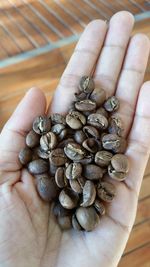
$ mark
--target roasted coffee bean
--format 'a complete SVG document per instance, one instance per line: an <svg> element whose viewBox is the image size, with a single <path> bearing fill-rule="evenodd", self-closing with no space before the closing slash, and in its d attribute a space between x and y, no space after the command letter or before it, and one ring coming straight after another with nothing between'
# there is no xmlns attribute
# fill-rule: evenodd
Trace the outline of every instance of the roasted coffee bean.
<svg viewBox="0 0 150 267"><path fill-rule="evenodd" d="M77 130L74 135L74 139L78 144L82 144L83 142L86 138L86 137L85 133L81 130Z"/></svg>
<svg viewBox="0 0 150 267"><path fill-rule="evenodd" d="M51 126L51 122L50 119L44 116L40 116L36 118L33 123L33 129L36 133L41 135L46 133L50 131Z"/></svg>
<svg viewBox="0 0 150 267"><path fill-rule="evenodd" d="M79 201L79 197L77 193L75 193L72 189L68 188L64 188L60 193L59 195L59 199L60 203L64 208L68 209L72 209L76 207L77 207L78 201Z"/></svg>
<svg viewBox="0 0 150 267"><path fill-rule="evenodd" d="M108 132L112 134L117 134L118 136L122 136L123 132L124 128L123 130L123 125L122 121L118 116L114 115L110 118L109 123Z"/></svg>
<svg viewBox="0 0 150 267"><path fill-rule="evenodd" d="M70 179L76 179L80 177L82 172L82 165L79 163L74 163L76 162L69 164L67 168L66 169L66 173L65 173L67 178Z"/></svg>
<svg viewBox="0 0 150 267"><path fill-rule="evenodd" d="M96 109L96 103L93 101L89 99L84 99L86 100L77 101L75 104L75 108L80 111L92 111Z"/></svg>
<svg viewBox="0 0 150 267"><path fill-rule="evenodd" d="M42 159L36 159L38 160L31 161L28 165L28 169L30 173L35 175L37 174L41 174L47 172L49 168L49 166L48 162Z"/></svg>
<svg viewBox="0 0 150 267"><path fill-rule="evenodd" d="M82 189L83 189L84 186L86 182L86 178L82 176L77 179Z"/></svg>
<svg viewBox="0 0 150 267"><path fill-rule="evenodd" d="M94 207L86 207L88 208L83 207L79 207L76 211L76 217L79 224L85 231L90 231L94 230L97 225L99 221L99 217Z"/></svg>
<svg viewBox="0 0 150 267"><path fill-rule="evenodd" d="M95 154L95 163L101 167L105 167L109 165L110 162L112 157L113 157L113 154L111 152L103 150L99 151Z"/></svg>
<svg viewBox="0 0 150 267"><path fill-rule="evenodd" d="M43 151L47 151L51 150L55 148L57 144L57 138L56 136L53 132L49 132L45 134L46 135L41 136L40 140L40 144L41 148Z"/></svg>
<svg viewBox="0 0 150 267"><path fill-rule="evenodd" d="M40 148L42 147L38 147L34 149L34 152L37 153L38 157L44 159L49 159L50 151L44 151Z"/></svg>
<svg viewBox="0 0 150 267"><path fill-rule="evenodd" d="M101 178L102 178L103 174L103 170L98 166L93 164L87 164L89 165L84 165L83 168L83 173L84 177L85 177L90 180L97 180Z"/></svg>
<svg viewBox="0 0 150 267"><path fill-rule="evenodd" d="M66 119L66 121L67 125L71 126L69 127L76 130L77 129L83 128L81 127L86 124L86 117L81 113L77 111L73 111L75 110L71 111L67 114Z"/></svg>
<svg viewBox="0 0 150 267"><path fill-rule="evenodd" d="M94 113L90 115L89 114L87 121L88 124L93 126L99 129L104 130L108 127L108 122L107 118L100 114Z"/></svg>
<svg viewBox="0 0 150 267"><path fill-rule="evenodd" d="M82 144L83 147L87 150L92 153L96 153L100 148L101 150L101 145L100 141L96 140L94 139L96 138L89 138L85 140Z"/></svg>
<svg viewBox="0 0 150 267"><path fill-rule="evenodd" d="M89 164L93 162L94 160L94 155L92 153L88 154L85 153L84 158L82 159L76 160L76 162L79 162L83 165Z"/></svg>
<svg viewBox="0 0 150 267"><path fill-rule="evenodd" d="M66 216L70 215L70 210L66 209L63 207L62 206L59 201L58 201L54 203L53 208L53 212L56 217L59 216L63 217Z"/></svg>
<svg viewBox="0 0 150 267"><path fill-rule="evenodd" d="M67 146L67 144L75 142L74 141L74 139L72 138L69 138L65 139L59 142L59 145L58 143L57 148L65 148L63 147Z"/></svg>
<svg viewBox="0 0 150 267"><path fill-rule="evenodd" d="M57 148L53 150L52 151L50 154L49 160L50 158L50 163L56 166L60 166L64 165L67 161L67 158L65 154L63 149L59 148Z"/></svg>
<svg viewBox="0 0 150 267"><path fill-rule="evenodd" d="M57 113L53 114L51 114L51 120L52 124L62 124L66 125L66 123L65 116L61 114Z"/></svg>
<svg viewBox="0 0 150 267"><path fill-rule="evenodd" d="M80 205L80 206L85 207L91 206L94 202L96 197L96 191L94 183L91 181L86 181L86 182L83 188L83 200L81 204Z"/></svg>
<svg viewBox="0 0 150 267"><path fill-rule="evenodd" d="M94 206L98 214L102 216L105 214L105 207L103 203L98 199L96 199L94 203Z"/></svg>
<svg viewBox="0 0 150 267"><path fill-rule="evenodd" d="M97 194L100 199L106 202L111 202L115 196L116 195L116 191L114 185L108 182L99 182L97 186Z"/></svg>
<svg viewBox="0 0 150 267"><path fill-rule="evenodd" d="M49 162L49 172L51 176L55 176L55 174L57 170L58 166L54 165L53 164Z"/></svg>
<svg viewBox="0 0 150 267"><path fill-rule="evenodd" d="M87 94L92 92L95 86L94 81L92 78L93 77L87 76L83 76L80 81L79 86L80 91L85 93Z"/></svg>
<svg viewBox="0 0 150 267"><path fill-rule="evenodd" d="M40 140L40 136L32 130L27 134L26 139L26 145L31 148L33 148L39 145Z"/></svg>
<svg viewBox="0 0 150 267"><path fill-rule="evenodd" d="M96 111L97 114L101 114L102 115L108 119L109 114L103 107L99 107Z"/></svg>
<svg viewBox="0 0 150 267"><path fill-rule="evenodd" d="M63 188L67 186L68 184L67 178L65 174L65 168L61 167L60 167L58 168L57 169L55 175L55 181L57 185L59 188Z"/></svg>
<svg viewBox="0 0 150 267"><path fill-rule="evenodd" d="M71 216L67 216L61 217L60 215L57 219L59 225L62 230L68 230L72 228L72 220Z"/></svg>
<svg viewBox="0 0 150 267"><path fill-rule="evenodd" d="M88 98L89 94L87 94L83 92L79 92L75 93L75 96L77 100L83 100L87 98Z"/></svg>
<svg viewBox="0 0 150 267"><path fill-rule="evenodd" d="M32 160L32 152L30 148L26 147L22 149L19 154L19 160L22 165L25 165Z"/></svg>
<svg viewBox="0 0 150 267"><path fill-rule="evenodd" d="M114 96L112 96L108 98L104 104L104 108L109 112L113 112L117 110L118 110L119 106L119 100Z"/></svg>
<svg viewBox="0 0 150 267"><path fill-rule="evenodd" d="M102 145L104 149L113 151L115 153L121 153L125 152L126 146L126 140L122 137L117 136L119 135L113 134L107 134L102 137Z"/></svg>
<svg viewBox="0 0 150 267"><path fill-rule="evenodd" d="M56 198L56 197L58 194L58 189L55 183L54 178L48 177L44 175L43 176L42 178L37 180L37 190L40 196L44 201L48 201L49 202Z"/></svg>
<svg viewBox="0 0 150 267"><path fill-rule="evenodd" d="M90 96L90 99L95 102L97 107L99 107L103 104L106 99L106 93L102 88L98 88L96 87L93 91Z"/></svg>
<svg viewBox="0 0 150 267"><path fill-rule="evenodd" d="M51 131L55 134L56 134L58 139L61 140L63 140L67 135L67 130L65 125L63 124L56 124L52 126Z"/></svg>
<svg viewBox="0 0 150 267"><path fill-rule="evenodd" d="M85 154L85 151L84 150L79 144L75 143L69 143L71 144L67 144L67 145L64 149L64 151L68 158L74 161L80 160L84 158Z"/></svg>
<svg viewBox="0 0 150 267"><path fill-rule="evenodd" d="M75 192L79 194L82 193L82 189L83 190L81 185L79 181L77 180L79 179L73 179L75 180L71 179L70 178L69 182L71 189Z"/></svg>
<svg viewBox="0 0 150 267"><path fill-rule="evenodd" d="M89 125L87 125L83 127L83 131L87 137L92 137L96 139L99 139L100 137L99 131L94 127Z"/></svg>
<svg viewBox="0 0 150 267"><path fill-rule="evenodd" d="M110 177L118 181L123 181L126 177L127 172L128 174L129 168L129 162L127 156L122 154L116 154L116 155L112 157L111 162L111 163L108 168L108 173Z"/></svg>
<svg viewBox="0 0 150 267"><path fill-rule="evenodd" d="M72 225L74 229L79 231L83 230L79 223L78 222L75 214L73 214L72 217Z"/></svg>

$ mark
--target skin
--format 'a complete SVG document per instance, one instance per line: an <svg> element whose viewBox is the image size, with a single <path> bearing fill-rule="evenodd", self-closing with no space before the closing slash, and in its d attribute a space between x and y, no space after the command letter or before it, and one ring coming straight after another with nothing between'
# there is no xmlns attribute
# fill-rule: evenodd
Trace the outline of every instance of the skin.
<svg viewBox="0 0 150 267"><path fill-rule="evenodd" d="M121 105L119 113L123 120L125 125L125 135L128 139L128 147L126 153L130 161L130 171L127 178L124 182L118 183L114 181L117 189L117 195L112 203L108 208L107 215L102 218L98 226L93 232L85 233L70 231L62 232L55 222L50 210L50 205L42 202L36 192L33 178L26 170L22 170L18 160L18 153L25 144L25 135L30 129L34 118L39 115L45 113L46 109L46 102L44 94L38 88L32 88L25 96L3 129L0 136L0 267L57 267L61 266L78 267L88 267L92 266L97 267L101 266L106 267L116 267L123 252L133 225L136 213L138 197L145 168L149 156L150 146L150 107L149 103L150 95L150 82L143 83L143 78L147 63L150 47L149 39L144 34L137 34L130 38L134 22L133 16L129 12L122 11L114 15L111 19L108 26L105 21L97 20L93 21L88 25L80 39L72 56L63 74L48 112L65 112L73 98L73 93L76 91L79 80L82 75L93 73L97 85L101 85L107 92L107 96L115 94L120 100Z"/></svg>

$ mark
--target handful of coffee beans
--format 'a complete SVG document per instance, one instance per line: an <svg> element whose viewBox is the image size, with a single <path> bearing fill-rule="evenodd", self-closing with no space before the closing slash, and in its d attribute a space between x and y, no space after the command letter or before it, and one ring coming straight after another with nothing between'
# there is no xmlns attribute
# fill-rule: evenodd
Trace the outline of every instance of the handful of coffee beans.
<svg viewBox="0 0 150 267"><path fill-rule="evenodd" d="M105 214L105 203L111 202L116 195L116 191L111 179L118 181L123 181L129 170L129 165L128 158L124 154L126 147L126 140L122 137L123 127L121 119L113 113L119 108L119 102L115 95L106 99L106 94L104 90L96 87L92 78L87 76L83 76L80 81L79 88L79 92L75 94L76 99L71 108L65 116L60 114L52 114L49 118L45 116L40 116L34 119L32 130L26 135L26 147L21 150L19 154L19 159L22 165L27 167L29 171L36 179L37 190L41 198L45 201L54 203L53 211L61 228L65 230L72 227L77 230L92 231L99 222L100 218ZM106 175L110 177L110 182L105 180Z"/></svg>

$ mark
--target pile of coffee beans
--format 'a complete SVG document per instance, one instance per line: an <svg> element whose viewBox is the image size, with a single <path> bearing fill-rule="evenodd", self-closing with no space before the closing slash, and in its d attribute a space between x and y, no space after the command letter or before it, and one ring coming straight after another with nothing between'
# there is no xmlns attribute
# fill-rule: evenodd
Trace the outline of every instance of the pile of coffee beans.
<svg viewBox="0 0 150 267"><path fill-rule="evenodd" d="M114 95L106 99L106 92L101 88L95 87L92 77L85 76L80 79L79 92L75 94L76 100L66 115L58 114L52 114L49 118L45 116L40 116L34 119L32 130L26 135L26 147L21 150L19 154L19 159L23 166L26 166L31 174L35 177L38 192L40 197L45 201L54 203L53 211L62 230L63 229L68 229L72 227L77 230L92 231L99 222L100 218L105 214L105 203L111 202L116 195L116 191L113 183L111 183L111 179L118 181L123 181L129 170L129 165L128 158L124 154L126 147L126 141L123 136L123 127L121 119L114 113L119 107L119 101Z"/></svg>

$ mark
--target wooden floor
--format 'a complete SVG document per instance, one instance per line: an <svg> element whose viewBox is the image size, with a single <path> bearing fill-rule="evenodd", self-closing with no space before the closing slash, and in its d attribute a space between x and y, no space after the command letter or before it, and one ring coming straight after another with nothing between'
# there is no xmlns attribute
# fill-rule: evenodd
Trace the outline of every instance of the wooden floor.
<svg viewBox="0 0 150 267"><path fill-rule="evenodd" d="M33 86L37 86L41 88L46 95L49 102L57 85L60 77L70 57L75 46L75 42L59 48L47 53L14 65L13 65L0 69L0 87L1 85L0 94L0 128L2 128L20 100L28 89ZM150 267L150 163L149 161L145 174L140 194L137 215L133 230L122 258L119 264L119 267ZM141 32L146 33L150 38L150 19L137 23L133 32ZM150 64L149 62L146 74L145 80L150 80ZM79 30L78 27L82 30L81 24L74 23L74 29ZM0 5L5 4L5 8L8 7L8 1L0 1ZM149 1L135 1L145 7L147 6L143 4ZM59 1L64 3L71 6L71 1ZM13 2L19 5L21 1L14 0ZM94 1L88 1L97 4L101 1ZM27 1L34 5L36 1ZM8 53L2 58L9 58ZM58 2L56 1L43 1L47 3L52 2ZM77 1L81 4L87 1ZM37 40L42 44L42 39L39 41L36 35ZM132 1L119 1L124 3ZM107 1L112 5L112 1ZM86 19L84 23L87 23ZM106 8L108 13L108 9Z"/></svg>

